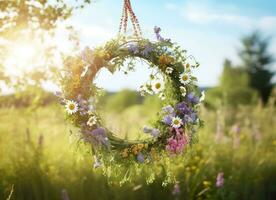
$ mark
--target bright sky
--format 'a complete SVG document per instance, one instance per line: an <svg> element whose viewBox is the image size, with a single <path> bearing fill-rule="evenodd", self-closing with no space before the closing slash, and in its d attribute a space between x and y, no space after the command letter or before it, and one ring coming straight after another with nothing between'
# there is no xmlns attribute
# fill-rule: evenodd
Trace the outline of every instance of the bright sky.
<svg viewBox="0 0 276 200"><path fill-rule="evenodd" d="M259 29L268 36L276 36L276 1L271 0L188 0L132 0L133 8L140 22L144 36L149 38L154 39L153 28L156 25L162 27L162 34L165 38L169 38L178 43L197 59L202 64L196 73L200 86L214 86L218 81L222 69L222 65L224 58L228 58L238 65L239 61L235 53L239 46L239 41L242 36L249 33L253 30ZM109 39L116 36L121 15L122 5L123 0L97 0L83 10L76 13L70 21L80 33L81 42L82 46L87 46L94 47L105 42ZM126 76L121 73L117 73L113 76L107 72L101 73L98 78L97 83L106 89L113 91L125 88L130 88L135 89L141 84L147 80L149 72L147 72L146 68L139 65L136 72ZM276 38L274 38L271 45L271 51L276 57Z"/></svg>

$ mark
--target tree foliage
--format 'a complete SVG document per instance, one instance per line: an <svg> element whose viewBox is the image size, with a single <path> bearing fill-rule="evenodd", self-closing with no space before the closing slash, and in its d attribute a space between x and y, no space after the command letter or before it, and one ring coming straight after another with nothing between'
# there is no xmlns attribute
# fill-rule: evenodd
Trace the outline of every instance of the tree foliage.
<svg viewBox="0 0 276 200"><path fill-rule="evenodd" d="M249 76L245 70L240 67L236 67L232 65L232 64L229 60L225 60L224 65L223 71L221 76L219 86L214 88L210 89L207 94L207 103L212 106L217 106L222 101L228 105L236 107L237 106L241 104L245 104L243 105L254 103L257 101L257 95L255 90L250 88L249 85L249 80L250 82Z"/></svg>
<svg viewBox="0 0 276 200"><path fill-rule="evenodd" d="M63 0L53 0L55 1L45 0L0 0L0 37L5 37L12 38L16 37L18 32L22 30L31 29L35 30L40 29L49 30L55 27L59 20L64 20L71 16L73 9L83 7L85 3L90 3L90 0L77 1L81 3L74 7Z"/></svg>
<svg viewBox="0 0 276 200"><path fill-rule="evenodd" d="M254 32L250 35L243 37L241 41L243 45L239 51L239 55L241 59L242 63L242 67L246 70L249 75L250 81L250 86L258 91L263 101L263 102L267 102L268 99L273 87L272 79L274 75L274 73L270 68L274 60L274 56L269 53L269 49L270 39L262 36L260 32Z"/></svg>

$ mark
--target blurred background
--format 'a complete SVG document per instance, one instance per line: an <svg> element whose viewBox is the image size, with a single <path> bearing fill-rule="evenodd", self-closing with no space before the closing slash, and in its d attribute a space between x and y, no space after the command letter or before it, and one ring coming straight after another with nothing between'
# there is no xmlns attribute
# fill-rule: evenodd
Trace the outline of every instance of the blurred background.
<svg viewBox="0 0 276 200"><path fill-rule="evenodd" d="M162 187L161 181L157 180L148 186L140 176L130 184L125 185L109 184L99 171L94 169L92 159L86 147L79 143L73 132L77 130L65 121L64 108L59 105L54 93L59 90L57 73L61 70L63 57L76 54L86 46L93 48L117 36L123 1L117 0L0 0L0 199L61 199L65 200L74 199L257 199L276 199L276 117L275 113L276 99L275 76L276 62L276 2L269 0L242 0L238 1L200 0L160 0L156 1L132 0L132 4L143 31L144 37L154 40L153 26L157 25L162 28L162 35L178 43L199 61L202 66L195 72L201 90L206 90L206 99L200 110L201 117L205 122L205 126L199 130L199 142L193 148L193 156L181 159L177 169L179 184ZM123 137L136 138L142 134L141 127L160 110L161 102L154 96L142 98L137 92L138 87L147 80L150 72L146 66L137 63L135 71L125 75L122 71L111 75L107 70L103 70L97 75L96 84L104 90L100 102L101 114L108 127ZM129 28L128 35L133 32Z"/></svg>

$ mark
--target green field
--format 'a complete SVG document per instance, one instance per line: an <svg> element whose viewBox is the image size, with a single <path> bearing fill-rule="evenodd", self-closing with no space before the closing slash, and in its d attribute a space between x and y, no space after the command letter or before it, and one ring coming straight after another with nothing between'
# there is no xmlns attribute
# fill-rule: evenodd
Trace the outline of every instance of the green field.
<svg viewBox="0 0 276 200"><path fill-rule="evenodd" d="M0 199L24 199L28 200L35 199L41 200L68 199L74 200L91 199L223 199L276 199L276 118L274 105L248 107L241 107L234 109L221 107L216 111L201 107L201 116L206 125L199 132L199 142L191 148L192 155L180 158L176 167L181 193L177 196L172 195L173 185L162 187L161 181L157 180L147 186L140 176L133 183L120 186L116 184L111 184L103 177L98 169L94 170L91 157L87 148L78 142L74 135L70 134L70 130L74 130L64 119L63 108L55 104L35 109L25 108L1 108L0 114ZM127 134L137 135L128 127L135 121L134 128L143 125L144 121L140 121L145 114L143 105L133 105L118 114L110 112L104 119L114 119L107 122L108 126L120 131L123 137ZM223 172L225 181L223 187L216 188L216 177L219 172ZM128 118L129 113L136 113L132 119Z"/></svg>

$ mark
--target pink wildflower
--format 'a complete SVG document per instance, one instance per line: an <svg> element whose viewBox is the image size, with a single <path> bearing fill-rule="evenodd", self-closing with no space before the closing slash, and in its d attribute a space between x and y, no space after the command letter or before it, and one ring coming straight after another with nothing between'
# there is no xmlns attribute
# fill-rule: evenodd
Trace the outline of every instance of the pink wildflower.
<svg viewBox="0 0 276 200"><path fill-rule="evenodd" d="M175 131L175 134L167 140L166 150L170 152L171 153L178 154L182 152L186 145L188 143L185 135L184 134L182 129L172 129L172 132Z"/></svg>
<svg viewBox="0 0 276 200"><path fill-rule="evenodd" d="M222 187L224 184L224 174L225 173L221 172L219 173L218 174L216 180L216 186L218 187Z"/></svg>

